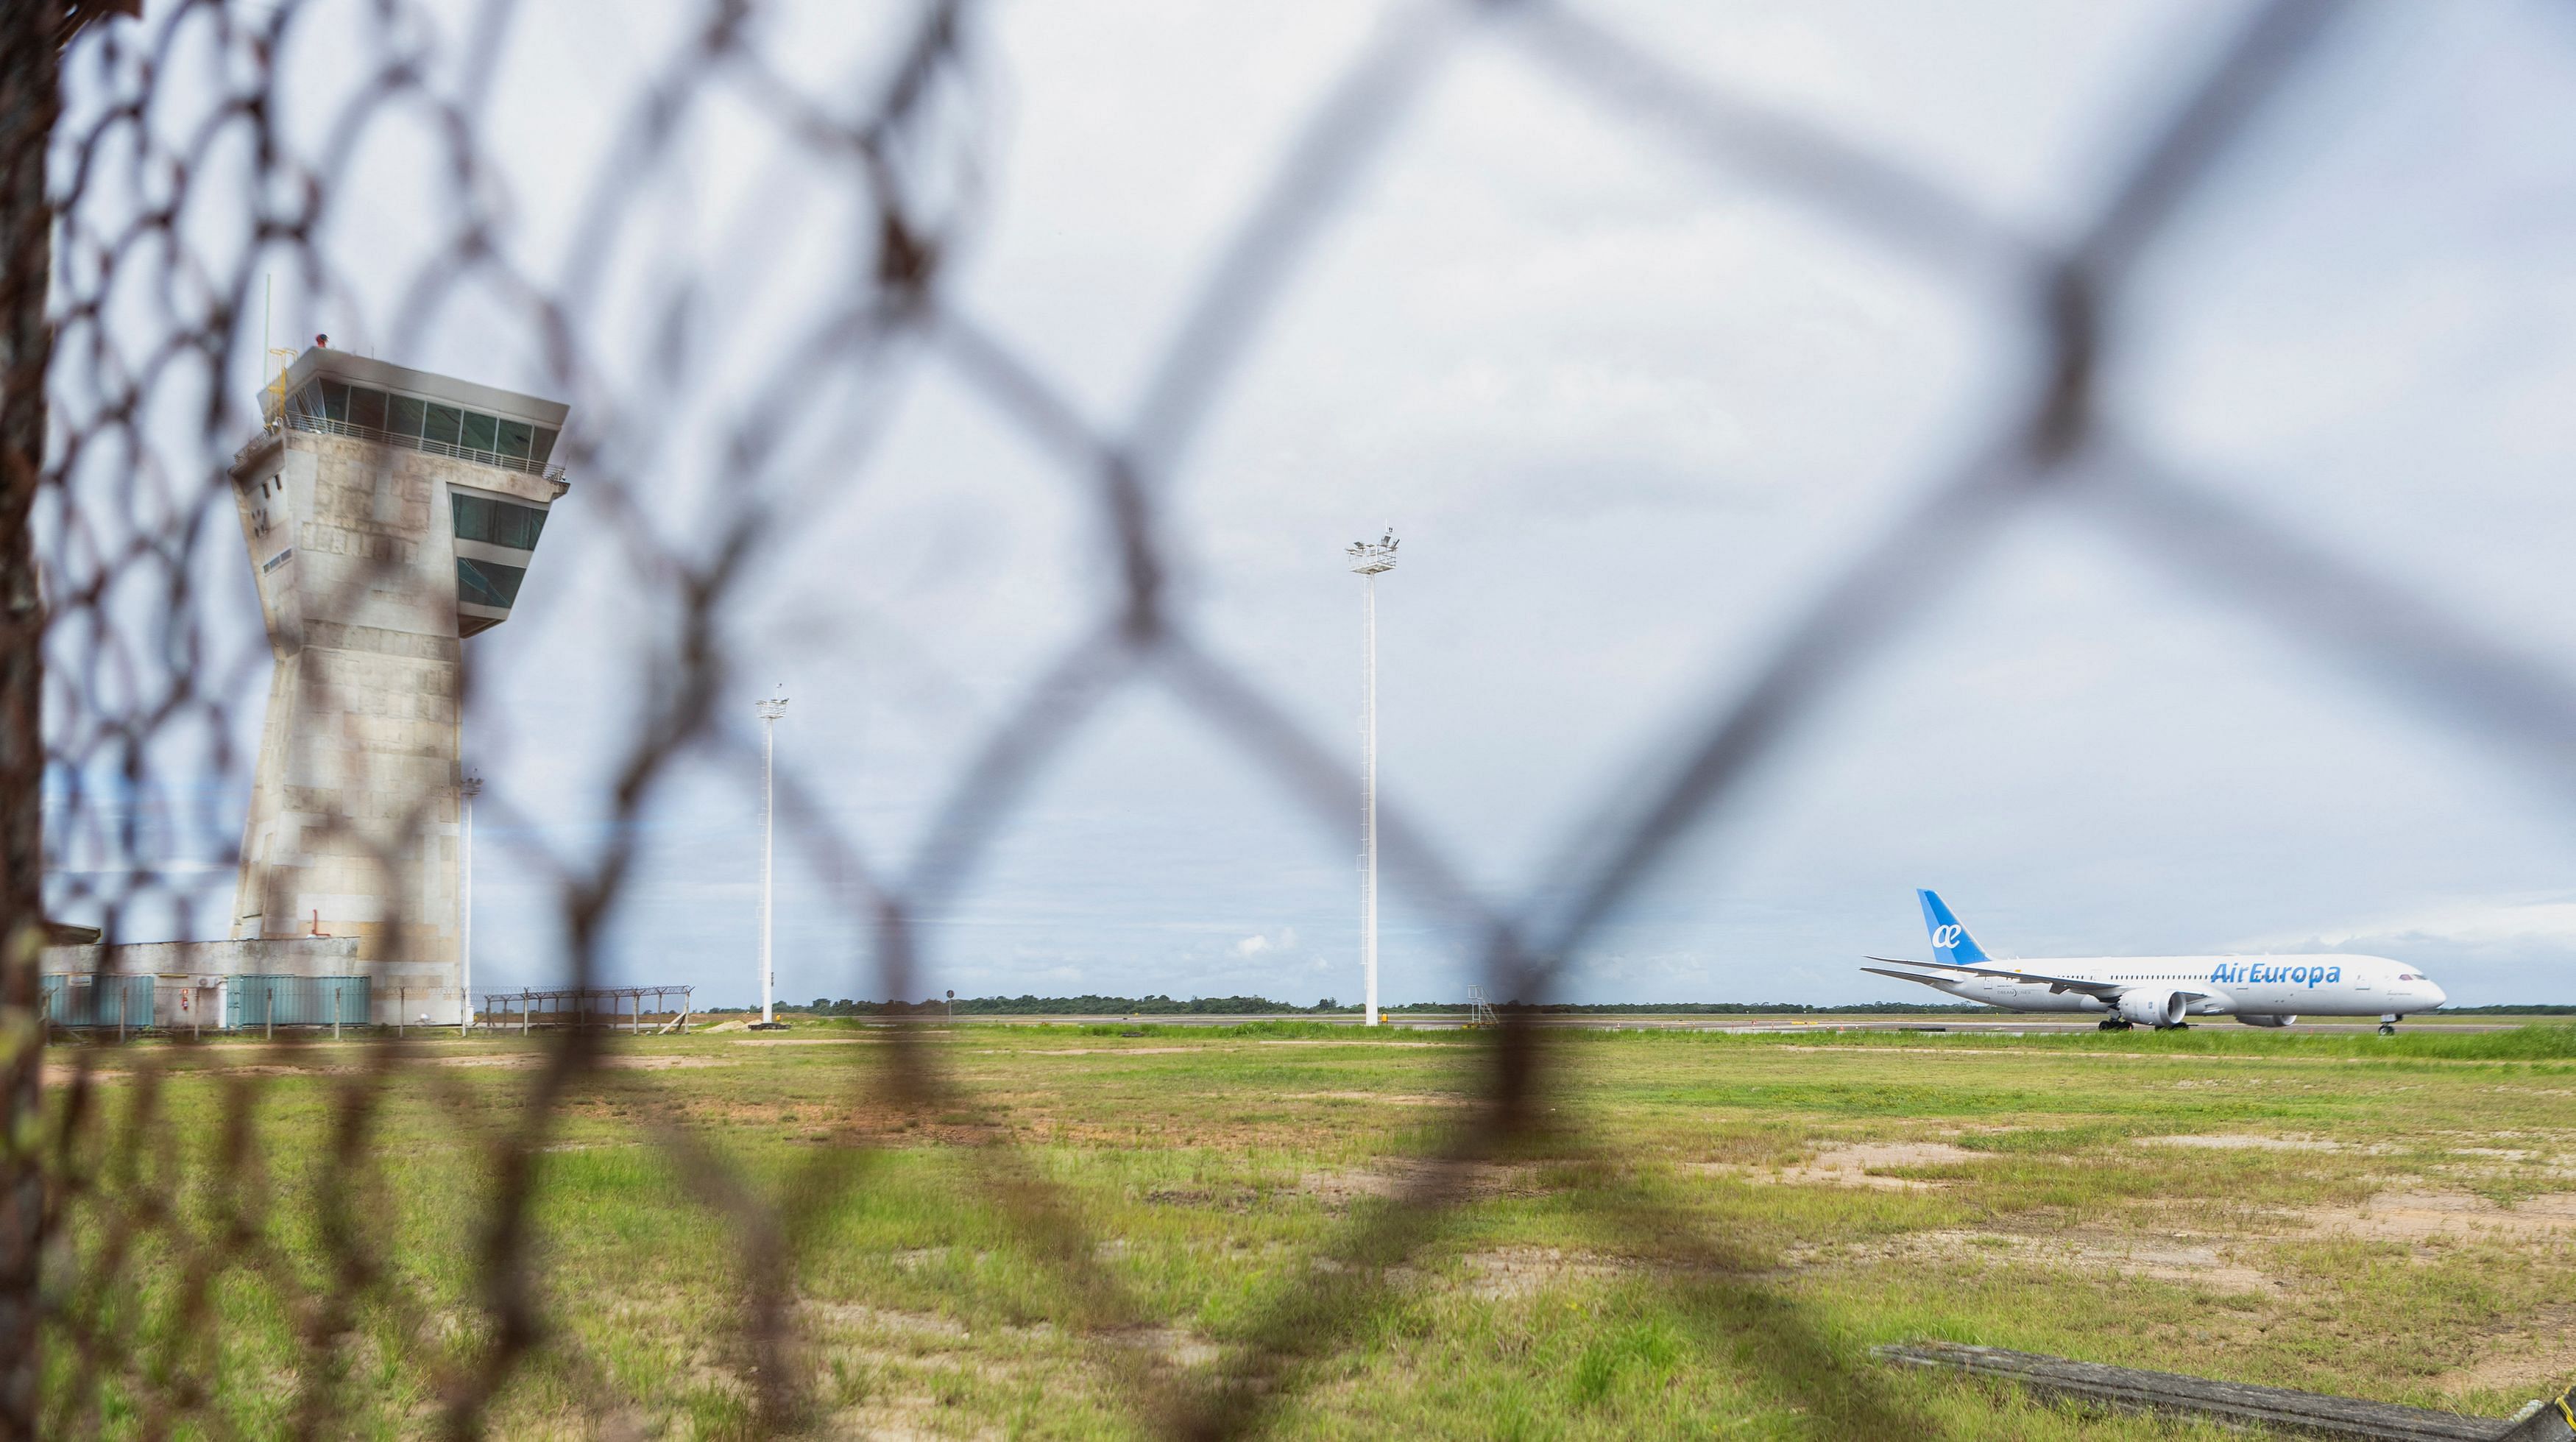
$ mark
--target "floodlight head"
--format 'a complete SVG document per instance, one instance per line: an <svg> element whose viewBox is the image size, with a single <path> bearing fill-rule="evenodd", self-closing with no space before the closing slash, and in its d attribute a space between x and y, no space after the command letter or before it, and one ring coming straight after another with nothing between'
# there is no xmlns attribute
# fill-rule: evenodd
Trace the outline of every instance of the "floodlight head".
<svg viewBox="0 0 2576 1442"><path fill-rule="evenodd" d="M1354 558L1351 569L1356 573L1372 577L1395 568L1397 543L1390 526L1379 543L1354 542L1347 552Z"/></svg>
<svg viewBox="0 0 2576 1442"><path fill-rule="evenodd" d="M460 791L463 796L470 799L480 796L484 783L479 776L467 775L460 780Z"/></svg>
<svg viewBox="0 0 2576 1442"><path fill-rule="evenodd" d="M788 703L785 697L758 700L755 704L756 714L765 721L774 721L783 715Z"/></svg>

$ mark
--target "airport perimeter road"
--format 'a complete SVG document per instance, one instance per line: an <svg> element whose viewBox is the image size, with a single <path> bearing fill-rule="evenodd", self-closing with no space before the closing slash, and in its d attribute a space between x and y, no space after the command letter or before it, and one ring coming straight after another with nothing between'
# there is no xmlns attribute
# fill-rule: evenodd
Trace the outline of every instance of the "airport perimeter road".
<svg viewBox="0 0 2576 1442"><path fill-rule="evenodd" d="M2093 1018L2008 1014L1821 1017L1642 1013L1618 1015L1544 1015L1531 1019L1543 1027L1607 1030L1660 1030L1735 1033L1863 1031L1924 1031L2015 1034L2093 1031L2098 1024ZM957 1018L959 1022L1008 1025L1228 1026L1267 1021L1296 1021L1358 1026L1358 1016L1287 1013L1223 1015L981 1015ZM2407 1029L2438 1029L2448 1032L2504 1031L2548 1017L2496 1016L2471 1018L2411 1018L2401 1025ZM1463 1012L1388 1015L1384 1024L1397 1028L1447 1030L1465 1026L1469 1015ZM2293 1030L2304 1033L2365 1033L2375 1031L2378 1022L2365 1017L2299 1022ZM2195 1020L2197 1027L2235 1027L2241 1025L2228 1017ZM903 1019L909 1022L945 1024L943 1017Z"/></svg>

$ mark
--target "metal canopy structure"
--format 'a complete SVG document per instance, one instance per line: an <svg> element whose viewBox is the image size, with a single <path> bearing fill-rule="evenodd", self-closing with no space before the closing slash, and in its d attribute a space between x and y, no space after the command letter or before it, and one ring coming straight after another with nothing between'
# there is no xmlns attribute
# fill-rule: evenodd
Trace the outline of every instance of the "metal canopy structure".
<svg viewBox="0 0 2576 1442"><path fill-rule="evenodd" d="M691 985L650 985L633 987L571 988L485 994L480 1014L486 1028L515 1024L523 1036L534 1026L564 1027L585 1026L614 1027L623 1023L630 1032L641 1034L646 1016L670 1016L657 1030L683 1032L691 1011ZM677 1008L667 1005L672 996L679 998ZM649 996L654 1003L648 1011L644 1003Z"/></svg>

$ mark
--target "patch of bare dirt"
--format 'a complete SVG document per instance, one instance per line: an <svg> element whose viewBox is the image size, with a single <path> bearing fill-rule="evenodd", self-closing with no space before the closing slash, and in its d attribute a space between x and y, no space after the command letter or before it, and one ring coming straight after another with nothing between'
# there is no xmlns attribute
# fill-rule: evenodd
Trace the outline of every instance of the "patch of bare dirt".
<svg viewBox="0 0 2576 1442"><path fill-rule="evenodd" d="M842 1332L857 1332L887 1339L910 1353L947 1352L973 1342L977 1331L964 1322L934 1312L877 1307L861 1303L804 1299L797 1304L803 1319ZM1119 1346L1136 1348L1163 1365L1188 1369L1215 1361L1221 1349L1199 1333L1175 1327L1136 1327L1108 1334L1108 1340ZM1004 1337L1019 1343L1044 1342L1056 1333L1052 1324L1040 1322L1024 1326L998 1326L987 1329L987 1335ZM1009 1363L977 1358L961 1360L978 1373L1000 1377L1014 1370ZM883 1357L902 1354L880 1350L874 1354ZM844 1342L839 1350L853 1350Z"/></svg>
<svg viewBox="0 0 2576 1442"><path fill-rule="evenodd" d="M1472 1099L1451 1094L1390 1093L1359 1091L1321 1091L1281 1094L1277 1100L1341 1100L1424 1106L1464 1106L1473 1104Z"/></svg>
<svg viewBox="0 0 2576 1442"><path fill-rule="evenodd" d="M952 1429L960 1425L954 1418L942 1415L935 1399L927 1394L844 1409L833 1414L834 1426L832 1435L866 1438L874 1442L950 1442L959 1434ZM1006 1434L988 1427L969 1435L1000 1438Z"/></svg>
<svg viewBox="0 0 2576 1442"><path fill-rule="evenodd" d="M1220 1348L1199 1334L1180 1328L1155 1327L1134 1329L1117 1335L1118 1343L1145 1351L1163 1365L1184 1370L1214 1363L1222 1353Z"/></svg>
<svg viewBox="0 0 2576 1442"><path fill-rule="evenodd" d="M1250 1186L1167 1186L1146 1189L1140 1199L1150 1205L1208 1208L1238 1213L1250 1210L1259 1201L1260 1191Z"/></svg>
<svg viewBox="0 0 2576 1442"><path fill-rule="evenodd" d="M364 1069L356 1066L299 1066L274 1063L246 1063L237 1065L219 1065L176 1067L161 1070L160 1075L166 1079L212 1076L286 1077L332 1076L354 1074ZM92 1078L123 1078L131 1073L93 1071Z"/></svg>
<svg viewBox="0 0 2576 1442"><path fill-rule="evenodd" d="M1629 1270L1614 1260L1547 1247L1516 1246L1469 1254L1462 1259L1469 1274L1468 1293L1483 1300L1519 1300L1571 1281L1587 1281L1614 1278Z"/></svg>
<svg viewBox="0 0 2576 1442"><path fill-rule="evenodd" d="M2263 1272L2226 1257L2219 1239L2188 1234L2143 1236L2084 1231L2035 1233L1957 1228L1908 1233L1887 1239L1826 1249L1792 1251L1790 1261L1805 1263L1838 1260L1932 1264L2024 1265L2189 1283L2228 1292L2272 1292L2282 1284Z"/></svg>
<svg viewBox="0 0 2576 1442"><path fill-rule="evenodd" d="M1345 1205L1364 1198L1390 1198L1428 1182L1443 1169L1438 1162L1418 1161L1386 1167L1309 1173L1300 1178L1299 1190L1331 1205ZM1534 1195L1539 1191L1536 1167L1526 1164L1466 1163L1449 1170L1446 1181L1463 1199L1509 1195Z"/></svg>
<svg viewBox="0 0 2576 1442"><path fill-rule="evenodd" d="M2466 1192L2384 1192L2355 1208L2310 1208L2294 1214L2301 1230L2366 1239L2415 1243L2438 1239L2531 1239L2576 1235L2576 1194L2562 1193L2529 1198L2510 1208Z"/></svg>
<svg viewBox="0 0 2576 1442"><path fill-rule="evenodd" d="M1916 1191L1935 1190L1946 1183L1884 1174L1894 1169L1942 1166L1989 1160L1989 1156L1940 1141L1843 1143L1823 1149L1808 1163L1774 1168L1715 1162L1693 1164L1693 1169L1712 1174L1736 1176L1748 1181L1797 1185L1830 1185Z"/></svg>
<svg viewBox="0 0 2576 1442"><path fill-rule="evenodd" d="M160 1072L169 1079L211 1076L260 1077L321 1077L359 1075L369 1069L362 1065L295 1065L272 1062L246 1062L235 1064L172 1066ZM402 1054L396 1062L397 1069L410 1067L530 1069L544 1064L548 1055L540 1050L432 1055ZM596 1058L595 1067L602 1070L655 1070L731 1066L735 1059L684 1054L609 1055ZM43 1084L50 1087L67 1084L74 1074L74 1068L48 1062L43 1071ZM92 1081L117 1081L131 1078L131 1071L102 1069L89 1072Z"/></svg>
<svg viewBox="0 0 2576 1442"><path fill-rule="evenodd" d="M2453 1395L2493 1389L2521 1399L2552 1396L2576 1374L2576 1305L2546 1307L2539 1316L2528 1319L2524 1330L2491 1338L2481 1361L2443 1376L2440 1386Z"/></svg>
<svg viewBox="0 0 2576 1442"><path fill-rule="evenodd" d="M2357 1150L2351 1144L2325 1139L2301 1137L2279 1137L2251 1134L2220 1133L2175 1135L2139 1138L2143 1144L2169 1147L2216 1150L2256 1150L2294 1152L2331 1152Z"/></svg>
<svg viewBox="0 0 2576 1442"><path fill-rule="evenodd" d="M797 1305L799 1313L811 1320L842 1328L886 1334L909 1339L925 1339L961 1343L972 1339L971 1329L952 1319L933 1312L883 1308L856 1303L802 1299Z"/></svg>
<svg viewBox="0 0 2576 1442"><path fill-rule="evenodd" d="M594 1066L602 1070L654 1070L732 1066L736 1059L688 1054L645 1054L631 1056L607 1055L596 1058ZM548 1053L530 1052L481 1053L405 1060L407 1064L423 1064L442 1067L529 1069L545 1064Z"/></svg>
<svg viewBox="0 0 2576 1442"><path fill-rule="evenodd" d="M1060 1048L1028 1049L1014 1054L1030 1056L1131 1055L1179 1054L1201 1051L1205 1048L1181 1046L1154 1046L1129 1048L1112 1047L1090 1048Z"/></svg>
<svg viewBox="0 0 2576 1442"><path fill-rule="evenodd" d="M1317 1038L1305 1039L1258 1039L1253 1044L1263 1046L1334 1046L1367 1045L1375 1047L1438 1047L1444 1043L1421 1041L1375 1041L1355 1037L1349 1040Z"/></svg>

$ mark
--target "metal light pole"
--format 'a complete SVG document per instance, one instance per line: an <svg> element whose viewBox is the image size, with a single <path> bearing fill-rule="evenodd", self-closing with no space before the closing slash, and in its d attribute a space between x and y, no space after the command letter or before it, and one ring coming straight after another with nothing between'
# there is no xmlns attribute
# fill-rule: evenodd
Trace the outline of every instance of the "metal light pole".
<svg viewBox="0 0 2576 1442"><path fill-rule="evenodd" d="M483 787L481 778L468 775L460 783L461 805L460 886L460 1037L469 1036L473 1017L472 968L473 905L472 901L474 804Z"/></svg>
<svg viewBox="0 0 2576 1442"><path fill-rule="evenodd" d="M787 700L783 697L758 701L755 708L764 728L763 763L763 796L764 830L760 926L761 1026L774 1026L773 918L774 914L774 798L773 787L774 723L786 710Z"/></svg>
<svg viewBox="0 0 2576 1442"><path fill-rule="evenodd" d="M1364 759L1361 912L1365 1002L1365 1026L1380 1025L1378 973L1379 943L1377 812L1377 688L1375 579L1396 566L1399 543L1389 527L1379 543L1355 542L1348 550L1354 572L1364 577L1364 696L1362 722Z"/></svg>

